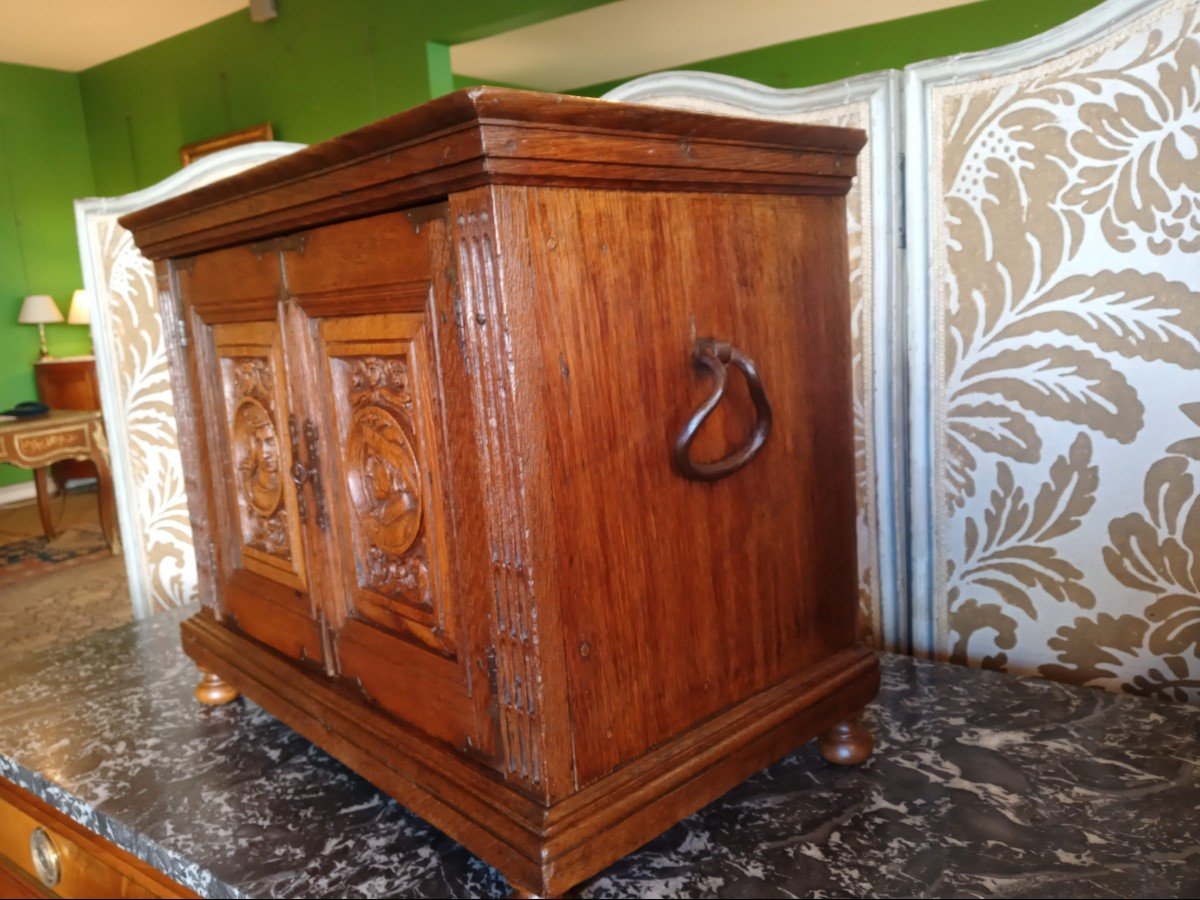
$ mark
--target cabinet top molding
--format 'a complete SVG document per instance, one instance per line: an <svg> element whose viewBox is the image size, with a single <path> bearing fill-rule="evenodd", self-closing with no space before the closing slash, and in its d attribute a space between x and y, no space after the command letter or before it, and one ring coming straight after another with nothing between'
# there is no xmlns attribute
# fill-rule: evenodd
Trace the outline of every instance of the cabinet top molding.
<svg viewBox="0 0 1200 900"><path fill-rule="evenodd" d="M453 192L491 184L568 186L619 189L758 193L845 194L856 171L855 160L867 137L859 130L740 118L498 88L476 88L455 92L342 136L122 217L142 252L152 259L183 256L335 221L435 201Z"/></svg>

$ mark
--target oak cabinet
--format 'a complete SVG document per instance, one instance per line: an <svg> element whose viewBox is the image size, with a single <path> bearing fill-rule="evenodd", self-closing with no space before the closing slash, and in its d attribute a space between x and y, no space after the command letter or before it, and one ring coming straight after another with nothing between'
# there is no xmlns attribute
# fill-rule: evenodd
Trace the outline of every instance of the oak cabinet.
<svg viewBox="0 0 1200 900"><path fill-rule="evenodd" d="M197 694L208 703L246 694L499 868L519 890L540 893L567 889L814 735L831 761L860 762L871 746L856 716L878 687L877 660L857 639L851 367L844 199L864 137L856 131L735 119L493 89L459 93L124 218L143 251L158 261L193 517L206 608L183 626L184 647L206 673Z"/></svg>

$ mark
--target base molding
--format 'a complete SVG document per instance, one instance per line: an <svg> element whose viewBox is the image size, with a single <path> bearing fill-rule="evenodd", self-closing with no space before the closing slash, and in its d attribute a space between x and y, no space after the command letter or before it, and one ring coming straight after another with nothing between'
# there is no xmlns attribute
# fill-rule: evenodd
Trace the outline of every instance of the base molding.
<svg viewBox="0 0 1200 900"><path fill-rule="evenodd" d="M36 486L31 478L27 481L0 486L0 506L4 506L36 500Z"/></svg>
<svg viewBox="0 0 1200 900"><path fill-rule="evenodd" d="M559 894L643 845L683 818L730 790L744 779L861 710L878 692L879 663L873 651L861 645L838 653L815 666L719 712L563 800L548 805L505 782L499 771L464 755L368 705L324 677L223 626L206 609L181 624L184 650L192 659L467 848L501 871L513 887L537 896Z"/></svg>

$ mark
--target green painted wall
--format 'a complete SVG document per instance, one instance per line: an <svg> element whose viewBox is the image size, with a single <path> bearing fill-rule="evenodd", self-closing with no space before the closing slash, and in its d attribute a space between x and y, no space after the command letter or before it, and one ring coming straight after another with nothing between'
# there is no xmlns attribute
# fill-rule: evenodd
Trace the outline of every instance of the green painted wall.
<svg viewBox="0 0 1200 900"><path fill-rule="evenodd" d="M369 123L454 89L460 83L450 71L448 46L601 4L599 0L458 0L436 3L406 3L386 0L282 0L278 19L258 26L242 11L81 73L80 82L97 193L118 195L156 182L178 169L180 145L268 121L274 125L276 139L312 143Z"/></svg>
<svg viewBox="0 0 1200 900"><path fill-rule="evenodd" d="M988 49L1028 38L1066 21L1099 4L1103 0L985 0L971 4L786 43L672 68L707 71L741 77L779 88L810 86L889 68L899 69L916 62L961 53ZM626 79L578 88L571 92L596 97L630 79Z"/></svg>
<svg viewBox="0 0 1200 900"><path fill-rule="evenodd" d="M48 293L55 297L65 316L72 291L83 284L75 236L73 199L94 194L78 79L74 74L0 63L0 410L36 397L31 363L38 357L37 327L18 324L16 320L23 297L29 293ZM47 326L47 341L52 354L62 356L91 352L87 328L64 325ZM0 486L30 479L30 473L0 464Z"/></svg>
<svg viewBox="0 0 1200 900"><path fill-rule="evenodd" d="M400 3L393 0L284 0L277 20L256 26L243 11L84 72L79 77L96 190L101 195L119 194L155 183L177 169L180 145L269 120L278 139L310 143L352 129L478 80L449 70L449 45L601 4L599 0L467 0L453 3ZM1029 37L1097 5L1100 0L984 0L968 5L696 63L683 67L731 74L781 87L804 86L950 54L989 48ZM619 82L578 88L576 92L596 96Z"/></svg>

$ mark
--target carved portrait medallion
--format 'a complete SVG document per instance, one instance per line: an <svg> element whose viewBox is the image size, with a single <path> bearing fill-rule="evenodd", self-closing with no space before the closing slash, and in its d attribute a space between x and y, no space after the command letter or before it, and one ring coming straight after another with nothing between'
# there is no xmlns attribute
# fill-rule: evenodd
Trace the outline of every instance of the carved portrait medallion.
<svg viewBox="0 0 1200 900"><path fill-rule="evenodd" d="M269 360L261 357L227 357L223 362L230 416L230 432L232 461L235 467L234 482L241 512L242 534L245 545L282 559L291 559L287 511L284 504L285 488L285 469L279 446L272 391L273 378Z"/></svg>
<svg viewBox="0 0 1200 900"><path fill-rule="evenodd" d="M422 499L417 460L409 438L398 420L386 410L378 406L365 406L354 411L347 440L347 462L349 487L354 506L369 542L386 553L401 554L413 545L421 529Z"/></svg>
<svg viewBox="0 0 1200 900"><path fill-rule="evenodd" d="M257 400L251 397L244 397L236 408L233 425L234 441L240 489L245 500L256 514L264 518L270 517L279 507L282 501L282 484L279 455L275 426L266 408Z"/></svg>

